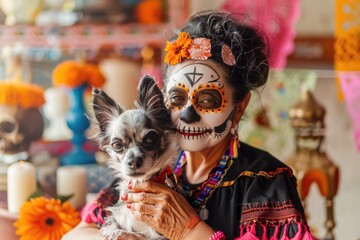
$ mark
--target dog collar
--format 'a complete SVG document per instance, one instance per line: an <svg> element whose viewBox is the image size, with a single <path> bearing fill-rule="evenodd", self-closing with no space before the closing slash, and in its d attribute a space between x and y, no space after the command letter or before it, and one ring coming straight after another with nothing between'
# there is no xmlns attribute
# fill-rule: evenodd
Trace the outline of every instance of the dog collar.
<svg viewBox="0 0 360 240"><path fill-rule="evenodd" d="M173 172L171 167L169 166L168 166L163 169L155 176L153 180L159 183L165 184L170 188L176 191L177 189L177 180L176 176Z"/></svg>

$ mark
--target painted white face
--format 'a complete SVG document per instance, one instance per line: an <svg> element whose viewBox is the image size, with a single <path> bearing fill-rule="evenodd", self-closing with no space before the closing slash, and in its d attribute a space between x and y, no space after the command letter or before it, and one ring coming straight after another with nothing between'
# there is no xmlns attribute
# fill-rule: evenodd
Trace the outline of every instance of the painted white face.
<svg viewBox="0 0 360 240"><path fill-rule="evenodd" d="M218 71L210 63L198 62L184 63L178 64L177 68L169 77L166 92L167 106L170 110L173 123L175 124L180 147L184 150L189 151L199 151L209 147L213 147L224 139L229 133L232 123L234 112L234 108L231 89L226 84L222 72Z"/></svg>

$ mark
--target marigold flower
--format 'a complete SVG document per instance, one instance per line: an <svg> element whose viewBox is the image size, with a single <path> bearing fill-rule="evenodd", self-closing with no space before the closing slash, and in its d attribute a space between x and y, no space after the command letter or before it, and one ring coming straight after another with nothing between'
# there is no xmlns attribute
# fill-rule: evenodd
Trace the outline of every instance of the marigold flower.
<svg viewBox="0 0 360 240"><path fill-rule="evenodd" d="M87 63L81 63L74 61L69 60L63 62L56 66L52 73L53 83L57 86L61 85L66 86L71 88L75 88L85 83L87 83L95 87L100 87L105 83L105 79L98 66Z"/></svg>
<svg viewBox="0 0 360 240"><path fill-rule="evenodd" d="M53 199L55 198L48 199L44 197L37 197L25 202L20 211L18 219L14 224L17 229L16 234L22 237L18 240L30 240L37 239L56 240L60 240L62 236L77 225L80 221L80 214L73 208L69 202L60 203L62 202L58 199Z"/></svg>
<svg viewBox="0 0 360 240"><path fill-rule="evenodd" d="M86 82L86 74L80 64L74 61L65 61L56 66L52 74L53 83L57 86L62 85L74 88L79 86Z"/></svg>
<svg viewBox="0 0 360 240"><path fill-rule="evenodd" d="M189 49L191 47L192 41L189 34L185 32L181 32L178 37L176 41L172 42L167 41L165 49L164 49L166 53L165 57L164 62L169 64L171 65L175 65L180 62L184 59L188 59L190 58Z"/></svg>
<svg viewBox="0 0 360 240"><path fill-rule="evenodd" d="M141 0L136 6L135 11L135 15L137 22L145 24L154 24L163 22L164 18L164 10L163 1L161 0Z"/></svg>
<svg viewBox="0 0 360 240"><path fill-rule="evenodd" d="M195 38L194 40L193 38L192 46L189 48L190 58L194 60L205 60L211 57L211 43L210 39L204 38Z"/></svg>
<svg viewBox="0 0 360 240"><path fill-rule="evenodd" d="M87 64L84 66L84 70L87 76L86 78L88 83L92 86L95 87L100 87L104 84L106 80L104 76L97 65L91 64Z"/></svg>
<svg viewBox="0 0 360 240"><path fill-rule="evenodd" d="M41 87L34 84L23 82L0 81L0 104L11 106L18 106L24 109L39 108L45 103L44 91Z"/></svg>

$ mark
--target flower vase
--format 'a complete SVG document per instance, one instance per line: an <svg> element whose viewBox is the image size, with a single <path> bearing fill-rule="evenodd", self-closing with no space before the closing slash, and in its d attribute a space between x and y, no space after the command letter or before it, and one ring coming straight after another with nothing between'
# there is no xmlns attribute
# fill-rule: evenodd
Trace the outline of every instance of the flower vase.
<svg viewBox="0 0 360 240"><path fill-rule="evenodd" d="M88 164L92 164L96 163L95 157L93 153L87 152L84 149L84 144L86 140L85 132L90 125L89 121L84 113L86 113L84 105L84 93L88 85L84 84L78 87L70 89L70 107L68 112L66 116L66 121L68 126L73 133L72 142L72 149L67 153L61 157L60 164L63 165L73 165Z"/></svg>

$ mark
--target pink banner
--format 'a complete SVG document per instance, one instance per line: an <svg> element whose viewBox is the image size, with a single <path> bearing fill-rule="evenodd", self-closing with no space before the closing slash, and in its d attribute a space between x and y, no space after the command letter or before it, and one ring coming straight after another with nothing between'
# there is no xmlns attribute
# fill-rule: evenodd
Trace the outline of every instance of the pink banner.
<svg viewBox="0 0 360 240"><path fill-rule="evenodd" d="M221 7L221 9L232 13L239 13L234 17L239 17L242 21L250 20L247 24L248 24L256 28L261 27L261 29L268 37L271 52L270 61L271 68L282 68L286 66L286 60L288 55L291 54L294 48L294 39L296 34L295 29L295 24L297 21L300 14L300 0L226 0Z"/></svg>
<svg viewBox="0 0 360 240"><path fill-rule="evenodd" d="M345 100L347 105L347 109L353 123L353 129L356 147L360 152L360 72L339 72L338 75L341 85Z"/></svg>

